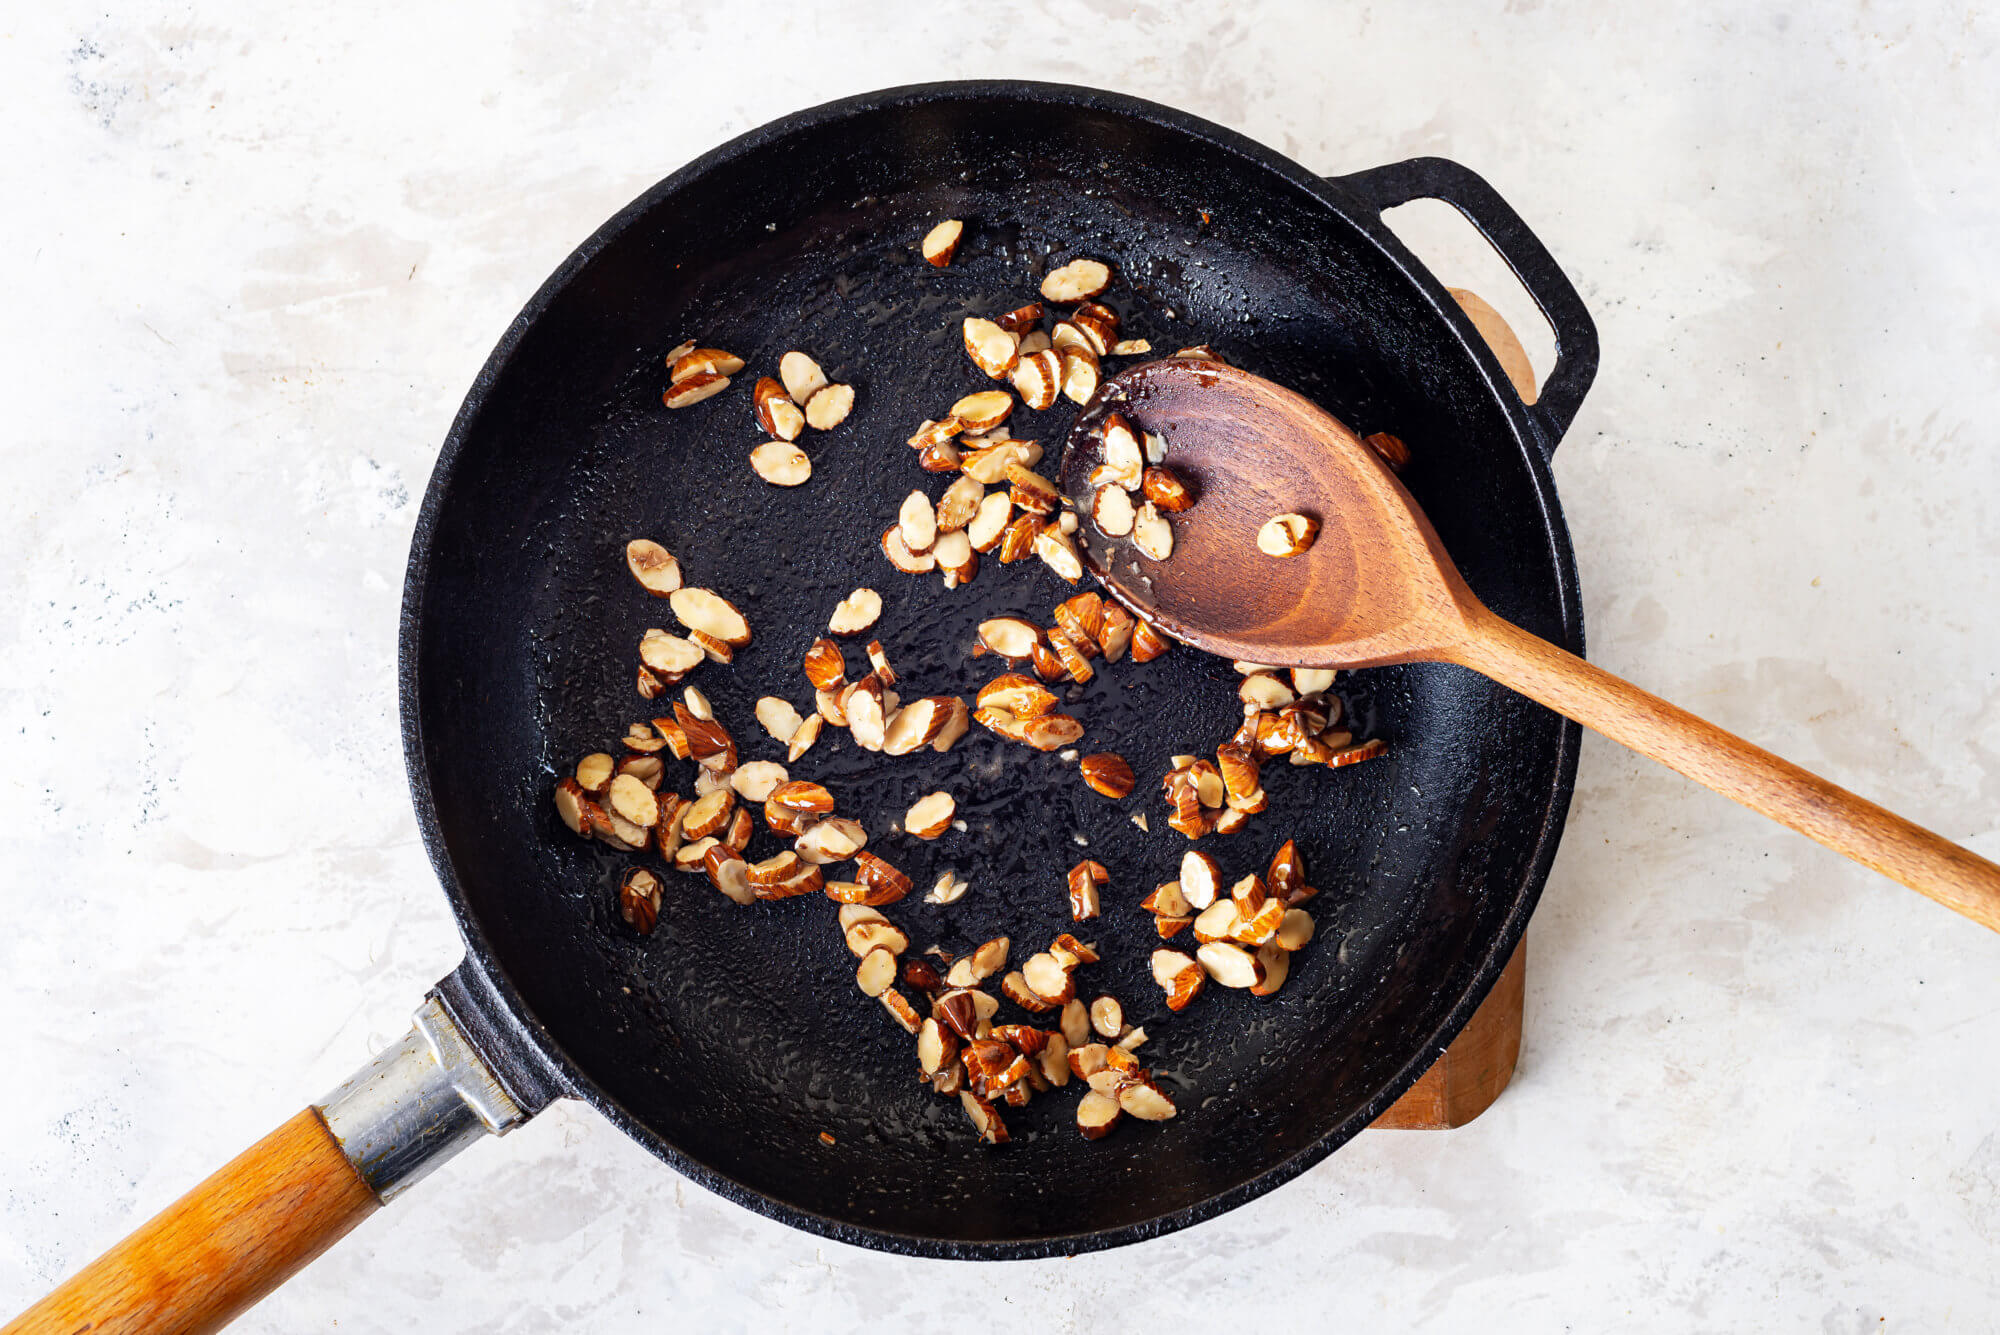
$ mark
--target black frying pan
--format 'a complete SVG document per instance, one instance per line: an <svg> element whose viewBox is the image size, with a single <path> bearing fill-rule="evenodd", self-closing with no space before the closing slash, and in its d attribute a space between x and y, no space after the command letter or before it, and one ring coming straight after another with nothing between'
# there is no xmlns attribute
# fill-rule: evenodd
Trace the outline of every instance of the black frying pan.
<svg viewBox="0 0 2000 1335"><path fill-rule="evenodd" d="M950 866L975 888L948 908L909 898L887 911L915 940L961 950L1002 932L1035 950L1069 924L1061 884L1083 840L1114 875L1086 988L1116 994L1153 1037L1144 1054L1182 1113L1088 1144L1072 1127L1074 1090L1007 1111L1013 1143L980 1146L957 1105L917 1083L911 1044L856 987L831 904L818 897L738 908L697 877L672 877L656 932L642 938L618 918L614 876L632 859L571 837L549 803L554 778L652 712L630 684L641 631L672 622L623 572L622 544L649 535L745 610L758 636L732 667L704 666L694 677L752 757L774 758L750 711L764 693L807 702L799 660L836 600L863 584L885 596L879 635L914 692L972 694L996 669L967 655L977 621L1008 612L1040 618L1072 591L1037 561L986 569L958 592L890 570L877 543L910 488L941 489L902 442L916 424L985 381L957 349L960 320L1030 300L1045 266L1082 253L1112 261L1125 333L1167 350L1199 342L1314 399L1360 431L1395 430L1414 448L1406 479L1479 597L1502 616L1580 652L1577 578L1547 461L1595 372L1595 332L1574 291L1515 213L1464 167L1429 158L1328 180L1209 122L1109 92L987 81L888 90L797 113L719 148L652 188L582 245L516 318L476 381L441 453L418 523L406 584L400 671L408 765L422 831L467 943L467 958L436 992L449 1030L434 1058L491 1069L500 1126L563 1095L585 1099L672 1166L732 1200L810 1231L889 1251L966 1258L1035 1257L1112 1246L1190 1225L1272 1189L1327 1155L1391 1104L1470 1017L1518 941L1556 850L1576 763L1576 727L1464 670L1420 665L1352 674L1338 688L1366 733L1390 740L1388 757L1341 771L1270 766L1271 809L1231 838L1203 842L1233 876L1261 868L1288 835L1305 851L1319 933L1271 1000L1217 990L1169 1018L1147 973L1154 928L1136 904L1184 852L1153 783L1173 752L1210 750L1237 722L1232 666L1182 648L1149 665L1122 664L1072 692L1090 747L1122 751L1142 778L1138 793L1116 804L1085 789L1071 765L974 730L950 755L871 756L833 731L793 771L825 783L921 888ZM1553 323L1560 359L1538 405L1525 407L1455 304L1380 222L1381 210L1420 196L1452 202L1491 238ZM847 424L804 440L815 475L798 491L768 488L745 465L755 440L747 383L796 346L860 391ZM746 357L745 385L682 412L662 409L662 353L685 337ZM930 845L884 832L916 795L953 790L970 829ZM944 216L971 223L951 268L924 266L915 241ZM389 1175L332 1101L326 1114L350 1157L379 1189ZM1071 417L1067 401L1031 421L1053 456ZM752 857L781 846L760 829Z"/></svg>

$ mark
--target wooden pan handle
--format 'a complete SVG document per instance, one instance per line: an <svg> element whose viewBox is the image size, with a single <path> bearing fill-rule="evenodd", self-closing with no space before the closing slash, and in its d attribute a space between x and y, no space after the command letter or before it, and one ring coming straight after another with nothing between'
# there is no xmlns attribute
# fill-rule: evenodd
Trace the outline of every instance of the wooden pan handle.
<svg viewBox="0 0 2000 1335"><path fill-rule="evenodd" d="M187 1333L217 1331L308 1263L380 1206L375 1193L350 1164L316 1109L307 1108L220 1169L6 1326L0 1335L109 1335L114 1332Z"/></svg>
<svg viewBox="0 0 2000 1335"><path fill-rule="evenodd" d="M1479 672L1753 810L1790 827L1996 931L2000 931L2000 866L1747 742L1481 609L1470 621L1470 636L1451 650L1452 660Z"/></svg>

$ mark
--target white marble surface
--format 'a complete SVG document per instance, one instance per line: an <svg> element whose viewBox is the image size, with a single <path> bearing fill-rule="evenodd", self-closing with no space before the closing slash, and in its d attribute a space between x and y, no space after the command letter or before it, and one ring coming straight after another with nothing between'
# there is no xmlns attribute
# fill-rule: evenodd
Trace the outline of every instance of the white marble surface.
<svg viewBox="0 0 2000 1335"><path fill-rule="evenodd" d="M0 878L11 928L0 941L8 1094L0 1108L0 1309L33 1295L386 1043L459 950L417 839L402 779L392 685L398 587L416 500L456 402L507 319L578 239L652 180L722 139L801 104L938 75L1009 74L1101 83L1189 107L1331 172L1435 152L1485 172L1567 265L1601 324L1603 372L1556 465L1582 565L1594 659L2000 856L2000 301L2000 28L1975 6L1886 4L1752 5L1727 21L1684 6L1208 5L1039 0L999 8L832 1L811 7L605 4L108 6L55 0L11 10L0 29L0 412ZM1109 1255L992 1267L899 1261L786 1230L687 1185L589 1113L565 1106L453 1163L244 1320L245 1331L883 1330L987 1313L1014 1330L1163 1330L1193 1305L1278 1329L1989 1331L2000 1318L2000 938L1593 740L1532 944L1526 1047L1514 1087L1487 1117L1455 1135L1368 1134L1296 1183L1202 1228Z"/></svg>

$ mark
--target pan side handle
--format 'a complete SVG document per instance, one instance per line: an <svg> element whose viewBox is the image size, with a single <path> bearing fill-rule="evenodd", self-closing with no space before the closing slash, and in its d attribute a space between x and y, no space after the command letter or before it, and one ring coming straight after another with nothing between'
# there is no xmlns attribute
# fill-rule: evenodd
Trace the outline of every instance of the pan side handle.
<svg viewBox="0 0 2000 1335"><path fill-rule="evenodd" d="M1557 360L1537 401L1527 409L1543 429L1550 451L1567 430L1594 379L1600 359L1596 328L1578 292L1546 247L1510 205L1482 177L1454 161L1426 157L1394 163L1332 179L1379 213L1416 199L1434 198L1452 206L1488 240L1547 319L1556 339Z"/></svg>
<svg viewBox="0 0 2000 1335"><path fill-rule="evenodd" d="M480 1136L505 1133L527 1116L469 1046L434 992L417 1012L411 1032L323 1099L296 1115L107 1251L5 1327L0 1335L50 1335L215 1332L264 1297L388 1201Z"/></svg>

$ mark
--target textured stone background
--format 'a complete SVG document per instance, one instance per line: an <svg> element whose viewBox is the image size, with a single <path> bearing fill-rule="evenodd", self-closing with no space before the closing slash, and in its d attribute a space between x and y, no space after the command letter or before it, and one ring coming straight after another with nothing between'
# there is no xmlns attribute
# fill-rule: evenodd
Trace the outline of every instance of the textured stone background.
<svg viewBox="0 0 2000 1335"><path fill-rule="evenodd" d="M0 1007L10 1088L0 1111L0 1309L23 1302L386 1043L459 950L418 842L403 783L392 688L398 587L417 496L459 396L507 320L567 250L631 196L697 152L786 110L846 93L945 75L1017 75L1103 84L1188 107L1330 172L1439 153L1486 173L1565 263L1601 324L1604 369L1556 467L1581 559L1594 659L2000 857L2000 303L1999 26L1970 5L1746 5L1727 21L1675 6L1017 3L1009 6L572 4L103 6L56 0L10 13L0 34L0 413L0 792ZM1598 741L1587 742L1570 830L1533 932L1526 1048L1516 1085L1487 1117L1455 1135L1369 1134L1289 1187L1197 1230L1103 1256L999 1267L907 1262L792 1233L687 1185L587 1112L564 1106L455 1162L246 1319L245 1331L882 1330L960 1321L1034 1331L1166 1330L1197 1304L1267 1328L1581 1329L1989 1330L2000 1305L1999 939Z"/></svg>

